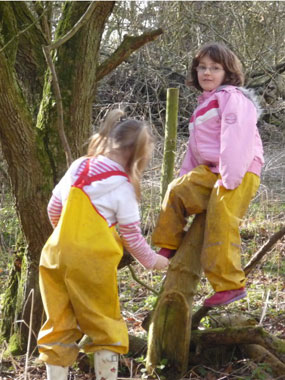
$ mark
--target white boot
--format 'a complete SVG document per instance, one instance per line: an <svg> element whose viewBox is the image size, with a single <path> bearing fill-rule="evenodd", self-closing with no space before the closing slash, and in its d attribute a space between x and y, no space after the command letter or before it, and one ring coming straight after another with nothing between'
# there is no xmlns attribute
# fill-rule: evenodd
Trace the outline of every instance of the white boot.
<svg viewBox="0 0 285 380"><path fill-rule="evenodd" d="M67 380L68 376L68 367L57 366L49 364L46 363L47 379L48 380Z"/></svg>
<svg viewBox="0 0 285 380"><path fill-rule="evenodd" d="M94 363L96 378L96 380L117 380L118 368L118 359L119 355L118 354L111 351L106 350L103 350L95 352L94 357Z"/></svg>

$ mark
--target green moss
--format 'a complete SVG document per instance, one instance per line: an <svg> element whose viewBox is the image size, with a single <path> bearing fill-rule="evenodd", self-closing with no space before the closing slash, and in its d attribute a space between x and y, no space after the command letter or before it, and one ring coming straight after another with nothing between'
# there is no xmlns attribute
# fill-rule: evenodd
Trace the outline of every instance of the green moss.
<svg viewBox="0 0 285 380"><path fill-rule="evenodd" d="M17 33L17 24L11 4L8 2L2 2L1 5L0 10L2 14L2 20L1 37L1 43L4 45L9 42L13 39L13 40L7 47L5 50L5 53L8 58L11 65L13 66L15 62L16 58L17 51L18 45L18 38L12 39L14 38Z"/></svg>
<svg viewBox="0 0 285 380"><path fill-rule="evenodd" d="M22 240L17 243L17 254L14 261L13 266L10 271L8 284L4 295L3 306L3 310L2 312L3 316L0 327L1 327L1 340L9 341L7 352L13 354L23 353L24 342L21 341L20 324L15 322L15 320L19 320L22 313L22 308L24 300L24 295L26 278L27 272L26 249ZM20 266L15 264L16 261L21 262Z"/></svg>
<svg viewBox="0 0 285 380"><path fill-rule="evenodd" d="M12 329L13 329L14 315L17 299L17 292L19 280L19 272L18 274L14 268L10 272L8 285L4 294L3 303L3 310L2 312L3 316L0 327L1 329L1 334L4 339L8 340L10 336Z"/></svg>
<svg viewBox="0 0 285 380"><path fill-rule="evenodd" d="M11 336L7 349L4 354L4 356L15 355L19 355L23 353L23 343L21 342L20 333L19 331L18 331Z"/></svg>

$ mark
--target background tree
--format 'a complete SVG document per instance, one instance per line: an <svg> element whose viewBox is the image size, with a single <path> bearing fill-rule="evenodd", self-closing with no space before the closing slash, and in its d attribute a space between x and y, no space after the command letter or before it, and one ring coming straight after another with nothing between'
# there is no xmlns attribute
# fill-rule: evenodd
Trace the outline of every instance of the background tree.
<svg viewBox="0 0 285 380"><path fill-rule="evenodd" d="M47 203L51 190L66 168L68 155L76 158L85 152L84 143L91 133L92 105L98 82L132 53L144 44L153 40L161 34L161 30L151 31L136 37L124 37L117 49L113 49L109 57L101 61L100 49L102 37L109 17L113 10L115 2L103 2L64 2L59 10L57 3L47 2L0 2L1 37L0 60L0 136L3 154L6 161L19 216L26 241L23 253L17 252L17 267L18 275L11 278L4 303L2 331L6 339L11 339L11 332L15 318L29 322L29 308L24 306L32 288L35 293L33 330L38 331L42 320L42 309L38 285L38 265L41 249L51 231L46 212ZM48 67L42 50L46 45L45 56L51 60ZM27 330L23 323L21 338L25 338ZM78 31L71 37L70 31L79 25ZM64 43L54 45L52 40L61 41L64 36ZM13 341L19 337L16 330ZM60 92L56 92L57 79ZM56 77L52 71L55 67ZM66 138L65 145L62 137Z"/></svg>

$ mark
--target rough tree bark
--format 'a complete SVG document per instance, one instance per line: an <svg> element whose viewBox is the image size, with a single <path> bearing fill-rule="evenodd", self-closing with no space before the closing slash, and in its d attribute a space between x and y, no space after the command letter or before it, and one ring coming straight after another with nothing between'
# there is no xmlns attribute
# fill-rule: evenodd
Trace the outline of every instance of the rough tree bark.
<svg viewBox="0 0 285 380"><path fill-rule="evenodd" d="M18 214L26 240L26 246L21 270L14 279L10 279L11 288L6 291L4 317L1 328L6 340L11 342L11 336L14 331L18 341L13 351L25 351L25 344L28 332L25 324L29 322L29 305L22 309L32 288L35 292L35 308L33 314L33 324L35 333L39 330L43 316L38 284L38 265L41 249L51 231L46 212L47 203L54 185L66 169L66 159L59 137L57 127L57 113L51 83L51 77L41 48L50 44L50 34L48 15L52 4L48 2L46 10L39 2L0 2L0 22L2 26L0 34L0 138L4 157L7 162ZM74 159L84 153L84 144L91 132L92 103L99 81L122 62L122 52L125 60L134 51L148 42L155 40L163 31L151 31L140 36L128 39L128 44L124 43L112 55L112 66L108 60L99 64L101 39L109 16L113 12L114 1L98 1L94 6L93 13L89 19L71 39L54 51L53 58L60 86L63 106L63 116L65 131ZM55 40L59 39L71 29L85 12L91 2L62 2L62 13L55 34ZM21 335L13 323L15 320L23 320ZM38 20L30 8L34 4Z"/></svg>
<svg viewBox="0 0 285 380"><path fill-rule="evenodd" d="M205 219L205 213L196 216L182 243L171 262L167 274L163 289L153 314L149 329L148 341L147 364L147 368L149 372L155 369L160 363L162 359L167 359L171 371L168 372L169 379L173 379L180 378L187 369L191 331L191 327L193 298L196 292L197 285L200 279L201 271L200 255L203 243Z"/></svg>

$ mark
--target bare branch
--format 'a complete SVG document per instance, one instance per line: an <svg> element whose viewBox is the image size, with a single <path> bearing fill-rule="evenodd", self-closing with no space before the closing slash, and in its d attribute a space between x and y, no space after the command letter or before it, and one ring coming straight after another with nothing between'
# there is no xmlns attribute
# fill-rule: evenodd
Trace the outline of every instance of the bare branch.
<svg viewBox="0 0 285 380"><path fill-rule="evenodd" d="M72 162L72 156L71 151L64 129L64 117L62 100L60 88L55 66L51 57L51 50L59 48L62 45L75 35L82 26L88 21L98 3L92 1L86 11L78 21L63 37L47 46L43 46L43 51L48 65L51 71L54 93L56 100L58 119L58 123L57 123L59 135L61 140L66 157L67 165L70 166Z"/></svg>
<svg viewBox="0 0 285 380"><path fill-rule="evenodd" d="M136 275L131 265L129 263L128 267L134 280L139 284L141 285L152 292L156 295L158 296L159 294L159 292L158 292L154 289L139 279Z"/></svg>
<svg viewBox="0 0 285 380"><path fill-rule="evenodd" d="M285 62L283 62L269 69L262 71L255 71L250 73L249 77L252 78L260 77L271 74L273 75L277 73L281 74L281 73L285 71Z"/></svg>
<svg viewBox="0 0 285 380"><path fill-rule="evenodd" d="M94 10L98 5L96 1L92 1L86 11L73 27L62 37L58 40L49 45L49 49L52 50L56 49L62 45L75 35L82 26L88 21L92 14Z"/></svg>
<svg viewBox="0 0 285 380"><path fill-rule="evenodd" d="M282 227L282 228L269 238L269 239L254 255L251 259L246 265L244 269L245 274L248 275L251 271L260 261L265 254L272 248L275 243L285 235L285 226Z"/></svg>
<svg viewBox="0 0 285 380"><path fill-rule="evenodd" d="M13 41L21 35L28 31L31 28L36 24L37 24L40 19L46 14L47 10L47 9L43 11L43 12L34 22L29 25L24 29L20 31L9 40L0 50L0 52L4 51Z"/></svg>
<svg viewBox="0 0 285 380"><path fill-rule="evenodd" d="M139 36L133 37L135 36L125 36L122 43L108 59L107 59L98 67L97 72L96 80L99 81L105 76L111 72L125 60L135 51L147 43L155 40L159 36L163 33L163 30L160 28L156 30L149 31Z"/></svg>
<svg viewBox="0 0 285 380"><path fill-rule="evenodd" d="M67 165L70 166L72 162L72 159L71 150L66 137L64 129L63 111L63 107L61 93L59 84L54 64L52 60L49 46L43 46L43 51L48 65L51 71L52 76L52 80L56 102L58 118L58 123L57 123L59 135L61 140L66 157Z"/></svg>

